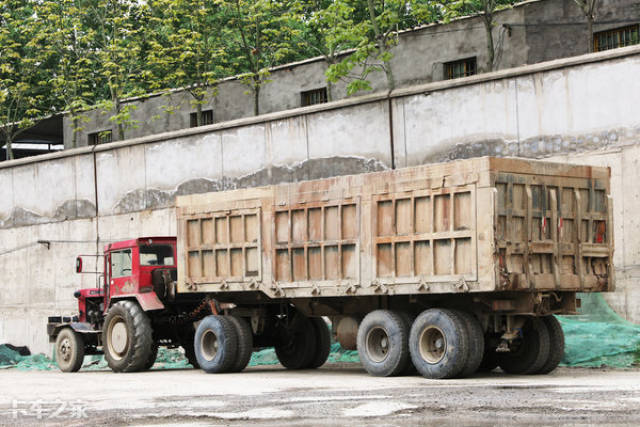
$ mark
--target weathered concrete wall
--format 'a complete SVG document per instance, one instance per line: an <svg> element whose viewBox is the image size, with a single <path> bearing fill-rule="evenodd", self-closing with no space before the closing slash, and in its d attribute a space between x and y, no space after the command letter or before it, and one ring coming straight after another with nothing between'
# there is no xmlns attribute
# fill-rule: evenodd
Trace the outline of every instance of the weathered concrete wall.
<svg viewBox="0 0 640 427"><path fill-rule="evenodd" d="M640 265L640 222L635 219L640 192L635 186L636 163L640 160L640 117L631 109L640 94L640 46L444 82L437 82L380 94L203 127L0 164L0 263L3 288L0 294L0 341L28 345L35 351L46 350L45 317L56 312L72 313L75 308L72 289L94 285L96 278L73 274L74 257L80 253L93 253L107 242L147 235L175 235L174 196L178 195L358 173L480 155L516 155L534 158L549 157L587 163L608 164L613 167L616 233L616 263L619 291L609 298L616 309L626 317L640 322L637 264ZM49 248L38 240L51 242Z"/></svg>

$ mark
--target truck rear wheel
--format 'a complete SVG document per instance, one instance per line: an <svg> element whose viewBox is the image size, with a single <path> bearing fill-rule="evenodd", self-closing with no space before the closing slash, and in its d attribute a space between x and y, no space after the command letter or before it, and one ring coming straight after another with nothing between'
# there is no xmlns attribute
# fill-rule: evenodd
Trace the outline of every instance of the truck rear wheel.
<svg viewBox="0 0 640 427"><path fill-rule="evenodd" d="M218 315L211 315L204 318L199 325L195 333L194 344L195 354L199 365L206 373L218 373L229 372L237 359L238 337L233 323L227 317Z"/></svg>
<svg viewBox="0 0 640 427"><path fill-rule="evenodd" d="M289 327L280 326L279 337L275 346L275 351L279 361L286 369L304 369L309 368L316 353L317 346L316 339L316 331L310 319L297 312L294 316Z"/></svg>
<svg viewBox="0 0 640 427"><path fill-rule="evenodd" d="M522 336L515 340L510 347L511 351L504 353L500 353L498 357L499 365L505 372L512 374L533 374L539 372L543 367L549 358L550 340L549 333L545 324L540 318L529 317L522 328Z"/></svg>
<svg viewBox="0 0 640 427"><path fill-rule="evenodd" d="M84 357L84 342L81 336L69 327L64 327L58 334L55 345L55 349L56 361L62 372L76 372L81 368Z"/></svg>
<svg viewBox="0 0 640 427"><path fill-rule="evenodd" d="M421 313L413 323L409 337L409 347L412 361L420 374L429 379L440 379L456 377L462 372L469 357L469 338L466 324L463 318L455 311L443 309L428 309Z"/></svg>
<svg viewBox="0 0 640 427"><path fill-rule="evenodd" d="M327 361L331 348L331 339L330 332L326 323L321 317L312 317L311 320L315 333L316 341L316 351L314 356L311 361L310 365L307 367L314 369L320 367Z"/></svg>
<svg viewBox="0 0 640 427"><path fill-rule="evenodd" d="M388 310L376 310L366 315L359 326L357 338L357 348L362 363L367 372L375 376L395 376L400 374L406 369L409 362L408 337L408 327L406 322L399 313Z"/></svg>
<svg viewBox="0 0 640 427"><path fill-rule="evenodd" d="M547 328L548 334L549 332L550 344L549 355L547 360L543 366L537 373L540 374L547 374L556 369L564 356L565 342L564 334L560 324L555 316L552 315L543 317L542 319Z"/></svg>
<svg viewBox="0 0 640 427"><path fill-rule="evenodd" d="M480 323L473 313L463 311L457 311L457 313L461 315L466 325L469 338L469 352L468 359L463 369L460 374L460 377L464 378L477 372L483 359L485 343L484 340L484 334Z"/></svg>
<svg viewBox="0 0 640 427"><path fill-rule="evenodd" d="M237 335L237 356L235 361L229 372L239 372L246 368L251 358L253 351L253 334L251 328L245 319L235 316L227 316L228 320L233 324Z"/></svg>
<svg viewBox="0 0 640 427"><path fill-rule="evenodd" d="M154 346L152 329L150 319L142 309L135 302L127 300L115 303L109 310L106 317L102 334L103 350L109 367L115 372L134 372L142 370L148 365Z"/></svg>

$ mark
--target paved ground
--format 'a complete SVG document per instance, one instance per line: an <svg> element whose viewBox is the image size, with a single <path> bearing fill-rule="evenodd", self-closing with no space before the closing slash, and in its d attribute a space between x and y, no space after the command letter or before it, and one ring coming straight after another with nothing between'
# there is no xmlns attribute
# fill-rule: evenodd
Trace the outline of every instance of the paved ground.
<svg viewBox="0 0 640 427"><path fill-rule="evenodd" d="M350 425L468 425L481 426L513 424L578 425L598 424L619 425L640 425L640 370L560 369L548 376L509 376L498 372L462 380L433 381L417 377L378 378L369 376L359 365L334 365L314 371L286 371L278 366L251 368L240 374L209 375L197 370L152 371L134 374L114 374L110 372L82 372L75 374L52 372L21 372L14 370L0 370L0 425L31 425L35 422L70 425L162 425L171 424L194 425Z"/></svg>

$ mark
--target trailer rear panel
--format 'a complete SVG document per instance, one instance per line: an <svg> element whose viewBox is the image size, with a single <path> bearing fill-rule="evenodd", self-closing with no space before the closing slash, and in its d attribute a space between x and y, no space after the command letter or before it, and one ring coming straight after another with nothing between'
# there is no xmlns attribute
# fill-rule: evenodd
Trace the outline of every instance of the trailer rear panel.
<svg viewBox="0 0 640 427"><path fill-rule="evenodd" d="M609 169L525 160L486 157L389 171L257 188L178 197L178 292L261 292L272 298L335 297L361 295L437 294L509 291L613 291L613 266L612 205L609 196Z"/></svg>

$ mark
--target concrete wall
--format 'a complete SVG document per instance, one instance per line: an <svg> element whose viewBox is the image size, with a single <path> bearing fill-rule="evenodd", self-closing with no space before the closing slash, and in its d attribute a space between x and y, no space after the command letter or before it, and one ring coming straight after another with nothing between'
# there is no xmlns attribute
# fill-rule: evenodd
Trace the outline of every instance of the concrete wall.
<svg viewBox="0 0 640 427"><path fill-rule="evenodd" d="M640 95L640 46L443 82L437 82L397 90L390 94L378 94L252 118L20 160L0 164L0 274L3 285L0 295L0 342L29 345L35 352L47 350L45 327L46 315L75 312L74 288L93 286L96 278L73 273L75 255L94 252L107 242L147 235L175 235L174 195L238 188L364 172L481 155L514 155L610 165L613 169L613 193L615 198L616 266L619 290L608 298L623 316L640 323L638 284L640 255L640 222L635 219L640 192L635 179L640 153L640 118L631 107Z"/></svg>
<svg viewBox="0 0 640 427"><path fill-rule="evenodd" d="M589 41L585 18L574 0L535 0L521 3L513 8L496 13L493 34L496 52L495 69L504 69L587 53ZM397 88L444 80L444 63L476 56L478 72L488 71L488 58L485 28L480 16L456 20L446 25L434 25L400 33L398 46L393 49L392 66ZM325 75L327 64L320 58L274 68L269 83L262 88L260 96L260 110L262 114L296 108L301 105L301 92L327 86ZM126 138L135 138L189 127L189 113L195 111L190 95L185 92L177 92L170 95L142 98L132 101L138 107L131 115L137 123L135 127L127 130ZM232 78L219 83L217 96L209 96L203 109L213 109L215 123L253 116L253 95L248 92L249 88ZM604 23L594 25L594 32L626 25L625 21L640 22L640 0L603 0L598 2L597 21ZM91 111L77 136L77 146L87 145L89 133L111 129L116 140L116 128L108 120L110 114L100 111ZM386 76L381 72L374 72L368 76L374 93L387 90ZM333 100L346 99L346 82L342 81L332 85ZM69 118L65 116L65 148L74 147L72 127Z"/></svg>

